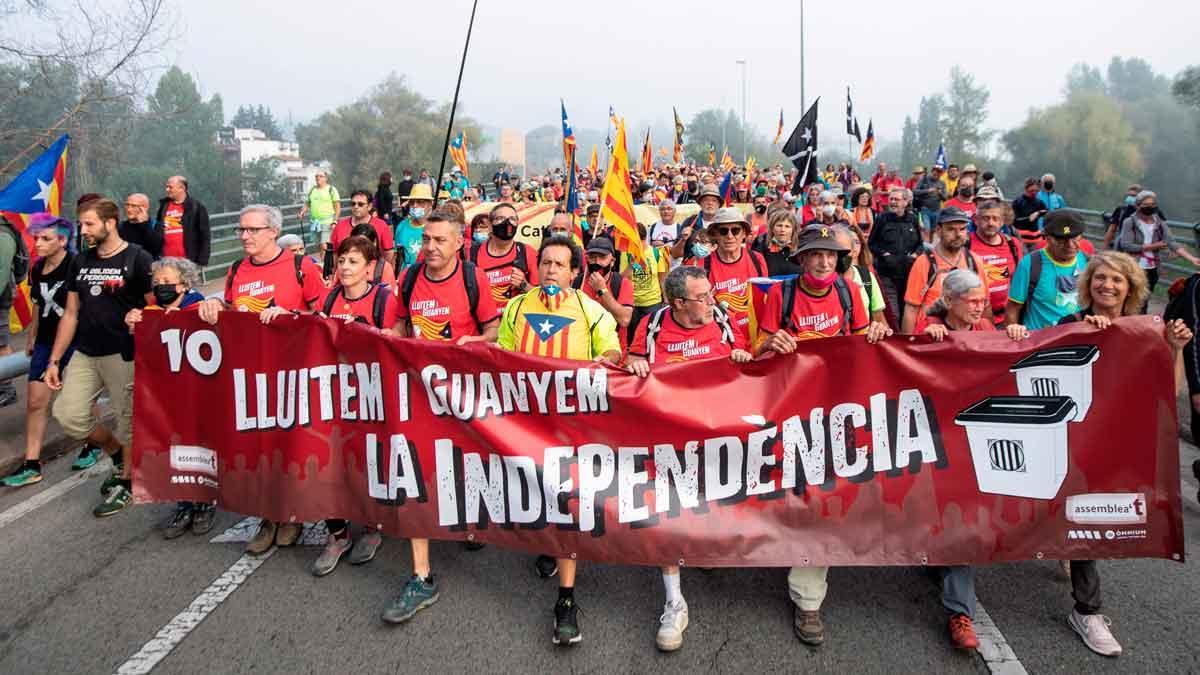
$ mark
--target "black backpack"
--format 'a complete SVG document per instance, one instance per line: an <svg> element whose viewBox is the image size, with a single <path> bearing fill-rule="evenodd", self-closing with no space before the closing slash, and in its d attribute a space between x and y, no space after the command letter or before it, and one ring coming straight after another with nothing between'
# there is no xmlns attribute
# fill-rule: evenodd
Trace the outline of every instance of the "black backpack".
<svg viewBox="0 0 1200 675"><path fill-rule="evenodd" d="M529 272L526 255L525 245L520 242L514 242L515 256L510 265L522 271L528 279ZM469 261L474 265L478 265L478 260L480 248L486 244L486 242L476 242L471 245L469 257Z"/></svg>
<svg viewBox="0 0 1200 675"><path fill-rule="evenodd" d="M873 289L874 281L870 266L861 264L854 265L858 270L862 285L866 293L869 303Z"/></svg>
<svg viewBox="0 0 1200 675"><path fill-rule="evenodd" d="M1021 304L1018 320L1018 323L1023 323L1029 304L1032 302L1034 293L1041 275L1043 264L1043 257L1040 250L1035 250L1031 255L1029 282L1026 290L1025 302Z"/></svg>
<svg viewBox="0 0 1200 675"><path fill-rule="evenodd" d="M475 276L476 267L471 261L463 261L461 270L464 286L470 307L471 314L478 334L482 335L484 330L477 313L480 294L480 289ZM406 312L410 306L412 294L418 279L418 275L424 271L425 263L417 263L407 268L401 287L401 298ZM524 254L519 252L522 259Z"/></svg>
<svg viewBox="0 0 1200 675"><path fill-rule="evenodd" d="M387 300L391 297L391 293L387 286L376 284L377 291L372 304L372 323L377 328L382 329L391 327L383 325ZM339 296L343 294L344 290L341 284L335 284L325 300L322 312L327 318L330 314ZM359 316L357 320L363 320Z"/></svg>
<svg viewBox="0 0 1200 675"><path fill-rule="evenodd" d="M22 236L7 219L0 217L0 229L6 230L14 239L16 250L12 261L12 278L14 286L25 280L29 272L30 264L30 252ZM3 286L7 286L7 280L3 280Z"/></svg>
<svg viewBox="0 0 1200 675"><path fill-rule="evenodd" d="M840 275L836 275L834 281L834 288L843 311L843 320L838 334L849 335L852 329L853 321L853 304L850 287L844 278ZM780 324L781 330L791 330L795 328L792 324L792 314L794 307L798 283L797 278L789 278L782 282L781 292L782 296L782 306Z"/></svg>
<svg viewBox="0 0 1200 675"><path fill-rule="evenodd" d="M933 285L937 277L940 272L937 266L934 254L930 249L924 252L929 264L929 269L926 284L922 294L923 299ZM966 253L967 265L967 269L972 272L978 273L974 255L967 248Z"/></svg>
<svg viewBox="0 0 1200 675"><path fill-rule="evenodd" d="M611 270L608 285L610 292L615 299L619 299L624 278L615 269ZM586 269L573 280L572 287L577 290L582 289L587 274Z"/></svg>
<svg viewBox="0 0 1200 675"><path fill-rule="evenodd" d="M647 323L646 347L647 351L647 361L652 364L655 359L656 339L661 330L661 326L665 316L670 310L670 306L664 306L655 312ZM714 307L714 321L721 327L721 341L728 344L733 345L735 341L734 335L727 315L719 305Z"/></svg>
<svg viewBox="0 0 1200 675"><path fill-rule="evenodd" d="M225 288L228 296L233 286L234 279L240 266L245 259L234 260L227 274ZM302 267L303 256L293 254L293 259L297 284L303 292L304 282Z"/></svg>

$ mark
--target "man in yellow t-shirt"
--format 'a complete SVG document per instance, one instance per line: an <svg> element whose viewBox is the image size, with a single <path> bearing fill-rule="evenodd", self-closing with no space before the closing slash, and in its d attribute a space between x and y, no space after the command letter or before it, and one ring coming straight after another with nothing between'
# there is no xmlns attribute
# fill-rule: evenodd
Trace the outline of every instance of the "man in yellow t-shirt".
<svg viewBox="0 0 1200 675"><path fill-rule="evenodd" d="M509 300L501 318L497 343L501 349L533 355L618 364L621 354L615 319L600 304L570 286L582 266L583 251L572 241L561 237L548 237L542 242L538 254L538 287ZM576 560L556 559L543 555L537 558L536 570L544 578L559 574L559 597L554 609L555 616L553 642L566 647L580 642L582 638L578 623L577 608L573 594L576 572Z"/></svg>

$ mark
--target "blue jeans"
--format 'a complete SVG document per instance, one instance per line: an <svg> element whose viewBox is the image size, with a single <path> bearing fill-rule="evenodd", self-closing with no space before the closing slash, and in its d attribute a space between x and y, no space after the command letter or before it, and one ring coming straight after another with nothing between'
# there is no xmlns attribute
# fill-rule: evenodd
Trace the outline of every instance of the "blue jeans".
<svg viewBox="0 0 1200 675"><path fill-rule="evenodd" d="M931 209L923 208L919 210L923 219L926 229L931 231L936 228L939 209Z"/></svg>
<svg viewBox="0 0 1200 675"><path fill-rule="evenodd" d="M962 614L973 619L976 605L975 584L975 572L973 567L968 565L958 565L939 568L942 590L942 603L947 612L951 614Z"/></svg>

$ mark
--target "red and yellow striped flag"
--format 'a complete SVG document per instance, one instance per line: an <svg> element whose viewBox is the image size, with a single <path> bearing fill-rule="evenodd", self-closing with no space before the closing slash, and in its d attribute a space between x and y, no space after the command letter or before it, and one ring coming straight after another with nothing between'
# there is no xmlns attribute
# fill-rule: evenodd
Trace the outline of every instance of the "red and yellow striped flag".
<svg viewBox="0 0 1200 675"><path fill-rule="evenodd" d="M648 174L653 171L653 153L651 143L651 137L649 128L647 131L642 151L641 166L641 173Z"/></svg>
<svg viewBox="0 0 1200 675"><path fill-rule="evenodd" d="M639 233L633 203L624 123L623 119L618 122L617 132L604 183L601 211L601 215L605 223L612 226L615 246L618 250L629 254L640 265L643 260L643 243Z"/></svg>
<svg viewBox="0 0 1200 675"><path fill-rule="evenodd" d="M730 171L736 166L730 155L727 146L723 152L720 165L723 170Z"/></svg>
<svg viewBox="0 0 1200 675"><path fill-rule="evenodd" d="M595 177L598 171L599 166L598 161L597 147L594 143L592 150L590 160L587 168L590 174Z"/></svg>

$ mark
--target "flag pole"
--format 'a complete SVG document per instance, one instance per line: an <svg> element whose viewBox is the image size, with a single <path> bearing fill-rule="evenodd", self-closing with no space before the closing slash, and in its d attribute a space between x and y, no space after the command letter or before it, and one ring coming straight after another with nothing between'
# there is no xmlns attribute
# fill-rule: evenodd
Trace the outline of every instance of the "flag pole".
<svg viewBox="0 0 1200 675"><path fill-rule="evenodd" d="M444 171L455 115L464 69L478 1L474 0L462 56L454 95L447 128L441 161L435 180L435 187L433 191L433 208L437 206L441 185L440 181Z"/></svg>

